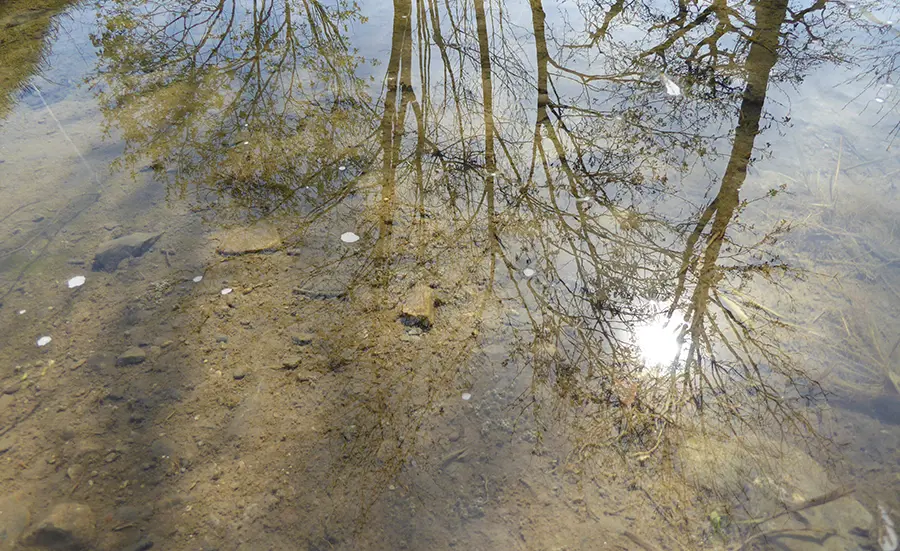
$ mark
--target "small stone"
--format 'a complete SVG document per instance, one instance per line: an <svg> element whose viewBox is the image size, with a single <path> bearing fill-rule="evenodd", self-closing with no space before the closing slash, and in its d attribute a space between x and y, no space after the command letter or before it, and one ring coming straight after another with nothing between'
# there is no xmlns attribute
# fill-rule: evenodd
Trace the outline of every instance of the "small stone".
<svg viewBox="0 0 900 551"><path fill-rule="evenodd" d="M140 364L146 360L146 353L139 347L132 347L118 357L116 363L119 366L127 366Z"/></svg>
<svg viewBox="0 0 900 551"><path fill-rule="evenodd" d="M215 341L218 343L226 343L228 342L228 338L226 335L220 334L215 336Z"/></svg>
<svg viewBox="0 0 900 551"><path fill-rule="evenodd" d="M38 223L44 220L46 218L42 215L36 215L32 220L32 222L37 223Z"/></svg>
<svg viewBox="0 0 900 551"><path fill-rule="evenodd" d="M71 258L67 260L68 264L76 266L82 266L86 264L87 263L83 260L74 258Z"/></svg>
<svg viewBox="0 0 900 551"><path fill-rule="evenodd" d="M76 503L65 503L55 506L47 517L29 529L22 538L22 542L28 547L38 547L58 551L79 551L92 548L92 544L95 537L95 521L93 513L87 505Z"/></svg>
<svg viewBox="0 0 900 551"><path fill-rule="evenodd" d="M243 370L238 369L238 370L233 371L232 376L234 380L241 380L245 378L247 373Z"/></svg>
<svg viewBox="0 0 900 551"><path fill-rule="evenodd" d="M290 356L282 362L280 369L291 370L297 369L301 363L301 358L294 356Z"/></svg>
<svg viewBox="0 0 900 551"><path fill-rule="evenodd" d="M83 359L74 363L69 369L73 371L78 369L87 363L87 359Z"/></svg>
<svg viewBox="0 0 900 551"><path fill-rule="evenodd" d="M299 333L291 336L292 343L297 346L306 346L312 343L316 336L312 333Z"/></svg>
<svg viewBox="0 0 900 551"><path fill-rule="evenodd" d="M434 303L434 295L433 290L427 285L419 283L414 287L402 308L400 319L403 324L411 327L417 326L423 329L427 329L431 327L434 319L435 310Z"/></svg>
<svg viewBox="0 0 900 551"><path fill-rule="evenodd" d="M99 247L95 255L92 268L93 271L101 271L114 272L122 260L131 257L140 257L150 249L162 235L162 233L135 233L106 242Z"/></svg>
<svg viewBox="0 0 900 551"><path fill-rule="evenodd" d="M84 474L84 470L83 466L77 464L73 464L67 468L66 473L69 479L74 482L78 482Z"/></svg>
<svg viewBox="0 0 900 551"><path fill-rule="evenodd" d="M413 336L418 336L423 334L423 330L419 327L411 327L407 332L408 335Z"/></svg>
<svg viewBox="0 0 900 551"><path fill-rule="evenodd" d="M17 393L21 388L21 381L17 381L7 386L3 389L3 393L7 395L11 395Z"/></svg>
<svg viewBox="0 0 900 551"><path fill-rule="evenodd" d="M281 247L281 239L276 229L268 224L261 223L249 228L238 228L224 232L219 236L220 244L217 248L218 253L225 256L231 256L255 253L272 252Z"/></svg>

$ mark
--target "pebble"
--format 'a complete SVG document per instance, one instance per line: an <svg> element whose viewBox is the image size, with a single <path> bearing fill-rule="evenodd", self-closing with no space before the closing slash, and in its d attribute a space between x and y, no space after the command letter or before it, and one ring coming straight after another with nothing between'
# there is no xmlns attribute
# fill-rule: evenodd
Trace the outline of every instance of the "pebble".
<svg viewBox="0 0 900 551"><path fill-rule="evenodd" d="M132 347L127 350L117 358L116 364L119 366L124 366L140 364L146 360L146 353L139 347Z"/></svg>
<svg viewBox="0 0 900 551"><path fill-rule="evenodd" d="M228 342L228 338L226 335L220 334L215 336L215 341L218 343L226 343Z"/></svg>
<svg viewBox="0 0 900 551"><path fill-rule="evenodd" d="M84 473L84 469L82 465L74 464L67 468L66 473L69 479L74 482L78 482L81 478Z"/></svg>
<svg viewBox="0 0 900 551"><path fill-rule="evenodd" d="M234 371L233 370L232 376L234 380L241 380L245 378L246 377L246 373L244 370L238 369Z"/></svg>
<svg viewBox="0 0 900 551"><path fill-rule="evenodd" d="M44 220L46 218L42 215L36 215L32 220L32 222L37 223L38 223Z"/></svg>
<svg viewBox="0 0 900 551"><path fill-rule="evenodd" d="M293 344L297 346L306 346L312 343L316 336L312 333L299 333L292 336L291 339Z"/></svg>
<svg viewBox="0 0 900 551"><path fill-rule="evenodd" d="M16 381L3 389L3 393L7 395L11 395L17 393L21 388L21 381Z"/></svg>

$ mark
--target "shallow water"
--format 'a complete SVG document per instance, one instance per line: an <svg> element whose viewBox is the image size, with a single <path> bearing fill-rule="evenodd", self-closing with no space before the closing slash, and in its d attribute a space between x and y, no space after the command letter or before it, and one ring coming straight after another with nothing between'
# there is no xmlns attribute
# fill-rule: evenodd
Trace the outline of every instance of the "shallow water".
<svg viewBox="0 0 900 551"><path fill-rule="evenodd" d="M0 7L0 42L16 66L0 74L0 302L0 550L42 544L46 522L62 523L67 546L100 549L306 549L891 549L891 523L900 520L900 329L900 265L896 89L892 66L900 12L892 3L759 3L499 0L439 1L134 2L101 0L93 4ZM65 519L59 505L84 505Z"/></svg>

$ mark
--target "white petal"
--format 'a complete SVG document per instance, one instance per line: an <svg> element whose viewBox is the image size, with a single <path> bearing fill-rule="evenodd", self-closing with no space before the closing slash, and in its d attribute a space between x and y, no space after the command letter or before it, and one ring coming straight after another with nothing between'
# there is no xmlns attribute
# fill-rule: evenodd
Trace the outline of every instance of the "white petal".
<svg viewBox="0 0 900 551"><path fill-rule="evenodd" d="M466 392L467 393L463 393L462 396L461 396L464 401L466 401L470 400L472 396L471 394Z"/></svg>
<svg viewBox="0 0 900 551"><path fill-rule="evenodd" d="M677 96L681 95L681 89L678 84L674 82L671 78L664 74L661 74L660 77L661 82L663 83L667 94L673 96Z"/></svg>
<svg viewBox="0 0 900 551"><path fill-rule="evenodd" d="M197 275L199 276L195 276L192 280L193 282L198 283L202 281L203 277L202 275Z"/></svg>
<svg viewBox="0 0 900 551"><path fill-rule="evenodd" d="M341 235L341 241L348 243L353 243L357 242L360 238L358 235L352 232L346 232Z"/></svg>
<svg viewBox="0 0 900 551"><path fill-rule="evenodd" d="M18 311L18 315L22 315L26 313L26 310L24 309Z"/></svg>
<svg viewBox="0 0 900 551"><path fill-rule="evenodd" d="M85 276L75 276L68 280L67 284L69 288L75 288L79 287L84 284L86 280Z"/></svg>
<svg viewBox="0 0 900 551"><path fill-rule="evenodd" d="M233 289L231 288L225 288L221 290L221 294L223 295L227 295L233 292Z"/></svg>
<svg viewBox="0 0 900 551"><path fill-rule="evenodd" d="M523 270L523 274L526 278L530 278L534 276L536 274L535 270L534 270L530 268L527 268Z"/></svg>
<svg viewBox="0 0 900 551"><path fill-rule="evenodd" d="M37 341L37 346L42 347L50 343L52 339L50 336L41 336Z"/></svg>

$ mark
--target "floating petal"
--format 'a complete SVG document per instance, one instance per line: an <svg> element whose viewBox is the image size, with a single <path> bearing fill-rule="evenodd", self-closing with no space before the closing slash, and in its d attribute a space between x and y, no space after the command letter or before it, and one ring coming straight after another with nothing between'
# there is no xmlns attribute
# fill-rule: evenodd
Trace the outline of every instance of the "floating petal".
<svg viewBox="0 0 900 551"><path fill-rule="evenodd" d="M346 232L341 235L341 241L348 243L353 243L357 242L360 238L358 235L352 232Z"/></svg>
<svg viewBox="0 0 900 551"><path fill-rule="evenodd" d="M665 74L660 74L660 80L664 86L667 94L671 96L681 96L681 87Z"/></svg>
<svg viewBox="0 0 900 551"><path fill-rule="evenodd" d="M52 338L49 336L42 336L36 342L37 346L41 347L45 346L51 342Z"/></svg>

